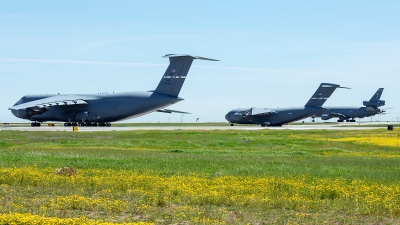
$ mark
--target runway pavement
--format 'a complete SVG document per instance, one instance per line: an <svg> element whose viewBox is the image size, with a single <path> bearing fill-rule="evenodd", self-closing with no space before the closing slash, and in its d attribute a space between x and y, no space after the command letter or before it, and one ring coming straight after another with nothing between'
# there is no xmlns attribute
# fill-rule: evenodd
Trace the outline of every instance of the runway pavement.
<svg viewBox="0 0 400 225"><path fill-rule="evenodd" d="M121 127L117 126L111 127L78 127L78 132L106 131L120 131L143 130L260 130L264 129L279 130L286 130L284 129L293 130L358 130L381 129L387 129L387 124L400 124L399 122L371 122L373 123L367 122L369 123L344 123L339 125L335 124L326 123L310 124L283 125L282 127L272 127L250 126L229 126L228 124L225 126L159 126L135 126ZM0 131L6 130L29 131L73 131L73 127L53 126L55 127L43 126L39 127L21 126L10 126L4 125L0 127ZM384 125L384 127L376 127L364 126L367 125L371 125L371 124L375 125L380 124Z"/></svg>

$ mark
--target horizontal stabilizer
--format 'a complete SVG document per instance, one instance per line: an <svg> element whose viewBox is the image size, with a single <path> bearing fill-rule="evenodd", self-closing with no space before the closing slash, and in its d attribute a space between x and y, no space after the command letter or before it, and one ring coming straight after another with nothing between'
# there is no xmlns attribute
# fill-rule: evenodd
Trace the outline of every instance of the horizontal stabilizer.
<svg viewBox="0 0 400 225"><path fill-rule="evenodd" d="M382 93L384 88L379 88L375 94L372 97L369 101L363 101L363 105L369 107L373 107L375 108L380 107L385 105L385 100L380 100Z"/></svg>
<svg viewBox="0 0 400 225"><path fill-rule="evenodd" d="M363 105L369 107L373 107L375 108L380 107L385 105L385 100L379 100L377 101L363 101Z"/></svg>
<svg viewBox="0 0 400 225"><path fill-rule="evenodd" d="M169 113L177 113L186 114L190 114L192 113L180 111L167 109L158 109L160 110L156 110L156 112Z"/></svg>
<svg viewBox="0 0 400 225"><path fill-rule="evenodd" d="M162 57L167 58L173 58L182 57L196 59L206 60L213 61L219 61L219 60L208 58L198 56L194 56L182 54L168 54Z"/></svg>

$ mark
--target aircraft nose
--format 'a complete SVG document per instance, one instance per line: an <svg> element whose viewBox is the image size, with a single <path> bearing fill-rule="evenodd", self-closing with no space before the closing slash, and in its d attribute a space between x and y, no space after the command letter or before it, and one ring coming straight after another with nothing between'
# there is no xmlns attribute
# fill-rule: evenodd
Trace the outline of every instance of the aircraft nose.
<svg viewBox="0 0 400 225"><path fill-rule="evenodd" d="M228 121L230 121L231 117L230 119L230 113L228 113L225 115L225 119Z"/></svg>
<svg viewBox="0 0 400 225"><path fill-rule="evenodd" d="M10 109L12 114L16 117L20 117L17 112L18 111L14 109Z"/></svg>

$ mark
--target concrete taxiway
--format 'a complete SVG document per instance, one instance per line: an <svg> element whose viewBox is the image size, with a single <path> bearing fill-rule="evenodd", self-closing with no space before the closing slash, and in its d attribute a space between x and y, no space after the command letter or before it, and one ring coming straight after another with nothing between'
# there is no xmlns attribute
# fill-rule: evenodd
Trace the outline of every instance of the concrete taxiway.
<svg viewBox="0 0 400 225"><path fill-rule="evenodd" d="M265 129L276 130L358 130L381 129L387 129L387 125L400 124L400 122L369 122L367 123L357 123L331 124L327 123L321 124L307 124L285 125L281 127L271 127L249 126L182 126L183 125L177 126L133 126L121 127L117 126L111 127L78 127L78 132L110 131L122 131L145 130L261 130ZM53 126L55 127L43 126L39 127L21 126L0 126L0 131L6 130L29 131L73 131L73 127ZM382 125L381 127L365 126L367 125Z"/></svg>

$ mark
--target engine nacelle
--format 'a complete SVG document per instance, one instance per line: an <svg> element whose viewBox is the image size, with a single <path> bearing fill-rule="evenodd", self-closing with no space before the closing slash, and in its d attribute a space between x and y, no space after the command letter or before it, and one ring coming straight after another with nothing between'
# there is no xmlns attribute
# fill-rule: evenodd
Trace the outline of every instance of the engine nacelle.
<svg viewBox="0 0 400 225"><path fill-rule="evenodd" d="M369 107L376 107L374 108L378 107L386 105L385 104L385 100L381 100L377 101L363 101L363 105Z"/></svg>
<svg viewBox="0 0 400 225"><path fill-rule="evenodd" d="M332 116L328 114L322 114L321 117L322 120L328 120L332 118Z"/></svg>
<svg viewBox="0 0 400 225"><path fill-rule="evenodd" d="M34 115L39 115L44 113L48 111L48 109L46 108L29 108L25 110L26 116L29 117L33 116Z"/></svg>

